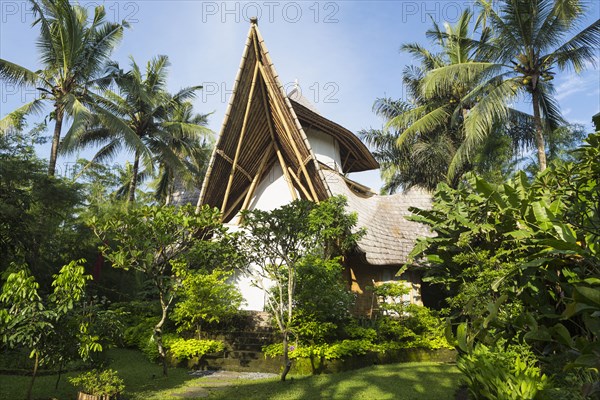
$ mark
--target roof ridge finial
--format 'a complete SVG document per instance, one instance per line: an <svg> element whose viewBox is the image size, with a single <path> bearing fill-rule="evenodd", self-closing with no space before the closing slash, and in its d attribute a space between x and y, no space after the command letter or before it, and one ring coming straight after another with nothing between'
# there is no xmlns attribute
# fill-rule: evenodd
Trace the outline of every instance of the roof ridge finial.
<svg viewBox="0 0 600 400"><path fill-rule="evenodd" d="M258 25L258 20L257 16L254 16L250 18L250 21L252 25Z"/></svg>
<svg viewBox="0 0 600 400"><path fill-rule="evenodd" d="M298 91L300 90L299 87L299 81L297 77L294 82L294 90Z"/></svg>

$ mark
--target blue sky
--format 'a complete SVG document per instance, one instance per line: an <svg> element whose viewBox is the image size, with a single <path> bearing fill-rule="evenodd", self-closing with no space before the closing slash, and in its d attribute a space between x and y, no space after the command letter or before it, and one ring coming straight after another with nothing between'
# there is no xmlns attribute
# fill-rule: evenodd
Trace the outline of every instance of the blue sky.
<svg viewBox="0 0 600 400"><path fill-rule="evenodd" d="M291 88L297 78L304 96L310 100L322 114L355 132L361 129L381 126L382 122L371 111L373 101L379 97L403 98L404 94L401 82L402 69L412 61L406 54L398 53L399 46L407 41L429 45L424 33L431 25L430 18L439 23L456 21L462 9L472 4L470 0L448 1L261 1L248 2L200 1L157 1L98 0L79 2L92 10L95 5L104 4L110 20L127 20L131 25L113 56L125 69L132 55L140 65L159 53L168 55L172 64L169 77L169 90L175 91L185 86L201 84L206 88L194 103L196 112L212 112L208 126L215 132L219 131L240 61L249 26L249 17L259 15L259 26L283 85ZM0 57L35 70L39 65L35 44L37 32L31 25L33 18L24 0L0 0ZM591 132L591 116L600 110L600 71L589 70L578 76L567 71L555 79L563 114L570 121L584 124ZM0 117L35 97L35 89L18 90L0 82ZM378 171L359 174L353 177L377 190L380 185ZM583 27L600 17L600 2L591 2ZM39 150L42 157L48 157L49 149L47 145ZM58 165L63 168L68 159L61 158ZM87 152L80 155L90 158L94 153Z"/></svg>

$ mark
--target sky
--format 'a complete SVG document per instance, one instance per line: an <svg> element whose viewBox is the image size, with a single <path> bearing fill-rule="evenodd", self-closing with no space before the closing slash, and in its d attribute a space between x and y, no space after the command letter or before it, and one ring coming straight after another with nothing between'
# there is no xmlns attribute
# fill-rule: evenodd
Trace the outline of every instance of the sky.
<svg viewBox="0 0 600 400"><path fill-rule="evenodd" d="M471 0L411 1L255 1L247 2L231 1L127 0L87 1L78 2L92 13L95 6L104 5L109 21L125 20L131 25L111 57L127 70L132 56L140 66L158 54L168 55L171 63L168 86L172 93L185 86L200 85L204 88L194 103L196 113L210 113L209 126L215 133L219 132L240 62L250 24L250 18L257 15L259 28L283 85L291 90L296 80L304 96L313 103L321 114L354 132L372 127L380 128L383 122L371 112L373 103L379 97L406 98L401 81L403 68L411 63L411 57L399 52L400 44L415 42L431 47L424 31L431 27L431 21L455 23L463 8L472 6ZM37 28L31 26L33 18L26 0L0 0L0 57L35 70L40 67L36 46ZM554 82L563 114L569 122L583 124L588 131L592 131L591 116L600 111L600 71L591 69L577 75L570 71L559 74ZM35 88L14 88L1 80L0 85L0 118L36 96ZM381 185L378 170L351 175L352 178L377 190ZM600 17L600 2L592 1L582 25L586 26ZM59 158L58 167L62 174L75 156ZM37 149L41 157L49 157L49 144ZM89 159L93 156L93 150L78 154ZM130 159L132 155L122 154L117 161Z"/></svg>

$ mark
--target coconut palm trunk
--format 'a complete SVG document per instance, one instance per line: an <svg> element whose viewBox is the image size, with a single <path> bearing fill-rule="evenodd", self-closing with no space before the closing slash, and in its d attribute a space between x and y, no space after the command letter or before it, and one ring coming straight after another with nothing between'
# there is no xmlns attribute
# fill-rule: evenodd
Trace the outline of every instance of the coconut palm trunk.
<svg viewBox="0 0 600 400"><path fill-rule="evenodd" d="M545 142L543 134L543 125L540 110L540 100L538 92L535 87L532 92L532 101L534 117L535 129L535 136L539 166L540 171L544 171L547 166L545 150ZM534 85L537 83L534 80Z"/></svg>
<svg viewBox="0 0 600 400"><path fill-rule="evenodd" d="M135 193L137 186L137 179L139 171L139 167L140 155L138 151L136 151L135 154L135 159L133 164L132 175L129 187L128 200L129 203L133 203L135 200Z"/></svg>
<svg viewBox="0 0 600 400"><path fill-rule="evenodd" d="M48 168L48 176L55 176L57 158L59 149L63 118L64 118L64 110L61 106L57 106L56 111L56 116L51 151L50 158Z"/></svg>

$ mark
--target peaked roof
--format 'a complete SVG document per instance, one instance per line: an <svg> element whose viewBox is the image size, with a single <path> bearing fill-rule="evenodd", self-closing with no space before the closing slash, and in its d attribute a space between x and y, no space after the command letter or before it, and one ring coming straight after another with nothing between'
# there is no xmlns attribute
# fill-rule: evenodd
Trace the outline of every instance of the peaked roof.
<svg viewBox="0 0 600 400"><path fill-rule="evenodd" d="M221 209L224 221L230 220L239 210L247 207L258 184L274 163L280 164L294 198L297 190L301 197L314 201L324 200L332 194L302 126L313 126L336 138L339 142L344 171L351 172L378 168L378 164L365 146L351 132L318 114L315 109L309 108L306 103L311 103L297 95L296 101L290 100L285 93L255 21L252 21L241 63L218 141L215 146L199 198L199 204L207 204Z"/></svg>

